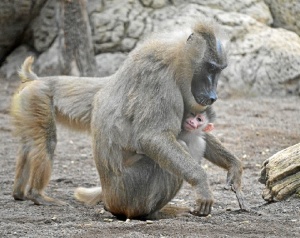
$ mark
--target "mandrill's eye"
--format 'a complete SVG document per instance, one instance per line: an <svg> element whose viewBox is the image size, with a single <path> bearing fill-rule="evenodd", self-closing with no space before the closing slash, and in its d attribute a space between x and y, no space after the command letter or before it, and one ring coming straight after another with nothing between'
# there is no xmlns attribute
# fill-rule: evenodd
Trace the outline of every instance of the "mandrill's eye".
<svg viewBox="0 0 300 238"><path fill-rule="evenodd" d="M191 33L187 40L188 41L190 41L192 38L194 34L195 33Z"/></svg>
<svg viewBox="0 0 300 238"><path fill-rule="evenodd" d="M207 66L207 68L208 72L212 73L216 72L218 68L217 67L216 65L212 63L208 63Z"/></svg>

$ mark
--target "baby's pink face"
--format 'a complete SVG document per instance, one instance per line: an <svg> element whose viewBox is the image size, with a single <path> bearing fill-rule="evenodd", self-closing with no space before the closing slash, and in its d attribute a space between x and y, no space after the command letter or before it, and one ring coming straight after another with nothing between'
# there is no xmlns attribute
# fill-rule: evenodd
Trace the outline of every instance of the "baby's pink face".
<svg viewBox="0 0 300 238"><path fill-rule="evenodd" d="M195 114L190 113L186 119L185 120L183 124L184 130L188 131L192 131L197 129L202 126L205 122L205 117L201 114L193 115Z"/></svg>

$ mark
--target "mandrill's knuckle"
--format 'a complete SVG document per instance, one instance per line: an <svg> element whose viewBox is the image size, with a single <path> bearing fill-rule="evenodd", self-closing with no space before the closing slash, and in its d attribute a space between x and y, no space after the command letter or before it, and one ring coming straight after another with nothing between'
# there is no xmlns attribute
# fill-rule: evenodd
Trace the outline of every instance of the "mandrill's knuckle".
<svg viewBox="0 0 300 238"><path fill-rule="evenodd" d="M197 202L197 206L208 205L212 205L214 203L214 199L211 197L209 198L207 198L197 199L196 204Z"/></svg>
<svg viewBox="0 0 300 238"><path fill-rule="evenodd" d="M195 211L200 212L198 213L203 213L205 210L205 208L209 208L210 211L211 209L211 208L214 203L214 198L212 196L208 196L206 197L202 197L197 199L196 202L196 207Z"/></svg>
<svg viewBox="0 0 300 238"><path fill-rule="evenodd" d="M206 216L210 214L212 209L213 203L214 205L214 200L212 199L207 199L209 200L204 200L198 201L195 207L196 208L192 210L191 213L196 216Z"/></svg>

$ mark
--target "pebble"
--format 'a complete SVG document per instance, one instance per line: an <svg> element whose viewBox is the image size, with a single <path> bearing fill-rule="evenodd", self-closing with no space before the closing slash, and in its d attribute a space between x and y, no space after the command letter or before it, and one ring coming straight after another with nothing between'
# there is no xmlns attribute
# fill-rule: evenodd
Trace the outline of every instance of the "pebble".
<svg viewBox="0 0 300 238"><path fill-rule="evenodd" d="M113 219L105 218L104 217L104 221L107 222L113 222Z"/></svg>
<svg viewBox="0 0 300 238"><path fill-rule="evenodd" d="M102 214L104 214L105 210L103 209L101 209L99 213Z"/></svg>
<svg viewBox="0 0 300 238"><path fill-rule="evenodd" d="M249 224L251 222L247 220L245 221L239 222L242 224Z"/></svg>

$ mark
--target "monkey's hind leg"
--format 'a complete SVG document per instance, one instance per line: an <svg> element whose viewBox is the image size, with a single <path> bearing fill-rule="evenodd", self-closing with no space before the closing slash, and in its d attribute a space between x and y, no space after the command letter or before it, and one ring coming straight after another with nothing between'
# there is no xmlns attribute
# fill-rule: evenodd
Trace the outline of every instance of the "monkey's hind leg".
<svg viewBox="0 0 300 238"><path fill-rule="evenodd" d="M30 159L30 165L29 188L27 194L27 198L33 201L37 205L64 205L65 203L59 200L44 195L44 190L48 184L50 180L52 169L53 160L54 152L56 145L56 130L53 118L50 119L46 125L44 125L44 131L40 129L40 137L36 139L34 143L34 147L30 151L28 155Z"/></svg>
<svg viewBox="0 0 300 238"><path fill-rule="evenodd" d="M14 183L13 192L13 196L15 200L22 200L20 201L26 200L26 194L25 196L26 191L26 187L29 179L29 169L28 152L28 148L26 145L22 145L19 150L17 160L16 171Z"/></svg>
<svg viewBox="0 0 300 238"><path fill-rule="evenodd" d="M15 134L20 137L21 146L17 162L16 173L13 193L13 197L17 200L23 200L27 199L32 200L36 205L45 204L63 204L63 202L48 197L44 195L44 190L48 184L51 175L54 151L56 146L56 129L54 116L54 110L51 99L49 90L47 86L38 81L33 81L14 96L11 111L15 128Z"/></svg>
<svg viewBox="0 0 300 238"><path fill-rule="evenodd" d="M59 200L49 197L44 194L44 189L48 184L50 180L52 168L53 159L51 154L47 153L47 150L42 150L37 147L29 153L30 159L31 157L30 164L30 171L29 188L26 197L31 200L37 205L64 205L65 203Z"/></svg>

